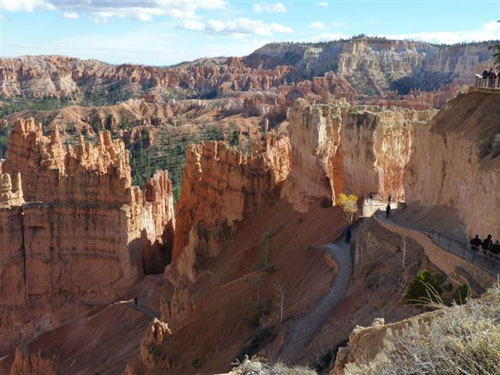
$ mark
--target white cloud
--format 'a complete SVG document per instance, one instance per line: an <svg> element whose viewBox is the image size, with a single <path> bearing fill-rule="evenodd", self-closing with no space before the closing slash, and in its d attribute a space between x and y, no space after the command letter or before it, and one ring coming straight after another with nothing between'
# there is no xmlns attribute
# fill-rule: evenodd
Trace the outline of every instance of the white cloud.
<svg viewBox="0 0 500 375"><path fill-rule="evenodd" d="M319 2L318 1L317 6L323 7L327 7L329 6L328 2Z"/></svg>
<svg viewBox="0 0 500 375"><path fill-rule="evenodd" d="M88 59L92 58L107 62L119 64L124 63L133 63L155 65L168 65L184 61L191 61L201 57L228 56L242 56L247 55L272 40L264 37L247 37L244 44L238 40L229 39L221 40L212 37L195 34L184 35L180 37L178 32L170 29L170 23L143 24L139 29L120 34L107 33L96 35L89 34L60 38L55 41L38 45L26 43L22 45L4 43L4 56L18 56L28 54L55 54L71 56Z"/></svg>
<svg viewBox="0 0 500 375"><path fill-rule="evenodd" d="M284 33L289 34L294 33L292 29L277 23L266 23L258 20L254 20L247 18L238 18L230 21L210 20L204 31L210 34L219 34L240 37L247 35L272 36L276 33Z"/></svg>
<svg viewBox="0 0 500 375"><path fill-rule="evenodd" d="M20 12L18 11L27 12L32 12L38 9L52 10L56 7L48 1L44 0L2 0L1 2L2 10L13 12Z"/></svg>
<svg viewBox="0 0 500 375"><path fill-rule="evenodd" d="M310 28L317 29L325 29L328 27L323 22L317 21L319 22L312 22L309 26Z"/></svg>
<svg viewBox="0 0 500 375"><path fill-rule="evenodd" d="M17 12L18 11L31 12L38 9L55 10L59 10L64 13L70 13L85 14L89 16L97 22L105 22L112 18L135 18L142 21L150 21L157 16L165 16L180 19L192 19L197 17L197 12L202 11L212 11L225 9L228 5L227 0L191 0L187 1L173 0L108 0L104 1L92 0L2 0L3 9L7 11Z"/></svg>
<svg viewBox="0 0 500 375"><path fill-rule="evenodd" d="M77 19L79 18L79 14L75 12L64 12L63 15L64 18L69 19Z"/></svg>
<svg viewBox="0 0 500 375"><path fill-rule="evenodd" d="M500 39L500 23L495 21L491 21L483 24L479 29L462 31L446 32L425 32L404 34L386 35L388 37L392 39L407 39L431 42L436 43L453 44L461 42L484 41Z"/></svg>
<svg viewBox="0 0 500 375"><path fill-rule="evenodd" d="M286 7L283 3L279 2L277 3L258 3L254 4L253 8L256 13L270 12L271 13L283 13L287 11Z"/></svg>
<svg viewBox="0 0 500 375"><path fill-rule="evenodd" d="M205 30L205 26L202 22L195 20L189 19L185 19L182 24L182 28L189 30L199 31L203 31Z"/></svg>
<svg viewBox="0 0 500 375"><path fill-rule="evenodd" d="M344 27L347 25L344 22L340 21L334 21L330 24L332 24L332 26L337 27Z"/></svg>

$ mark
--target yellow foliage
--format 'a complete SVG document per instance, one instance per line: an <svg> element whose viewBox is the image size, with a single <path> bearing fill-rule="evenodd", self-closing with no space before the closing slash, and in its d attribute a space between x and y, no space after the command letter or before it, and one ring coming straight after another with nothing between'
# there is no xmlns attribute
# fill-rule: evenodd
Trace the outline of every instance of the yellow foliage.
<svg viewBox="0 0 500 375"><path fill-rule="evenodd" d="M358 212L358 208L357 204L358 198L357 196L353 194L347 195L343 193L342 193L338 196L337 201L337 206L338 204L342 208L344 212L349 213L356 213Z"/></svg>

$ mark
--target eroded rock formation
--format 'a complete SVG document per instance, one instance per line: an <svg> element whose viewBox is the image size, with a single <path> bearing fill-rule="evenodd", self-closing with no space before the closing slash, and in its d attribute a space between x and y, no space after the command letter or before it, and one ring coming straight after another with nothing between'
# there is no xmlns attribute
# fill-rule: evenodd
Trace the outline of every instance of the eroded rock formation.
<svg viewBox="0 0 500 375"><path fill-rule="evenodd" d="M346 101L340 100L328 105L318 105L312 104L299 98L289 112L289 128L291 148L291 171L282 190L282 196L286 197L298 212L306 212L314 201L323 198L327 205L331 206L335 199L335 192L340 193L342 189L343 172L341 155L336 155L340 142L340 134L343 120L346 116L349 105ZM335 167L340 165L340 171Z"/></svg>
<svg viewBox="0 0 500 375"><path fill-rule="evenodd" d="M16 349L14 361L10 370L10 375L58 375L63 373L60 370L57 355L57 353L40 350L37 352L32 352L28 345L23 344Z"/></svg>
<svg viewBox="0 0 500 375"><path fill-rule="evenodd" d="M500 237L500 216L497 209L500 205L500 140L499 117L500 93L472 92L459 96L448 103L427 126L415 126L412 156L409 164L405 184L406 201L410 204L418 203L426 207L437 206L445 206L457 208L459 215L458 220L464 223L466 235L471 236L477 233L483 238L487 234L492 234L494 240Z"/></svg>
<svg viewBox="0 0 500 375"><path fill-rule="evenodd" d="M9 138L8 159L2 167L0 200L0 244L1 306L15 306L28 313L50 306L56 315L41 325L34 320L22 328L27 337L34 331L45 330L58 321L97 305L111 302L123 293L146 272L162 272L170 257L174 225L172 188L167 172L159 172L147 183L143 193L138 187L132 186L127 153L121 141L112 141L108 132L100 133L97 146L81 143L74 148L63 149L57 130L49 137L42 136L42 128L31 120L19 120ZM29 316L18 315L18 321L3 325L8 319L2 320L1 330L13 333ZM57 310L65 310L59 317Z"/></svg>
<svg viewBox="0 0 500 375"><path fill-rule="evenodd" d="M224 239L228 239L235 224L269 203L277 196L274 190L285 180L289 172L289 157L290 147L288 138L278 138L269 134L262 144L256 144L249 156L227 146L224 142L210 142L199 145L191 145L188 149L182 184L182 191L176 209L177 224L173 252L173 266L182 275L192 281L196 279L195 263L198 257L214 257L220 252Z"/></svg>
<svg viewBox="0 0 500 375"><path fill-rule="evenodd" d="M412 133L414 127L420 124L425 124L435 115L435 110L421 111L409 110L395 107L384 109L380 107L364 107L357 110L353 110L348 113L346 123L341 132L341 144L340 148L344 162L344 174L345 178L344 185L347 192L356 194L362 197L370 192L378 193L383 197L387 197L390 193L395 200L404 198L404 188L403 184L405 168L411 157Z"/></svg>

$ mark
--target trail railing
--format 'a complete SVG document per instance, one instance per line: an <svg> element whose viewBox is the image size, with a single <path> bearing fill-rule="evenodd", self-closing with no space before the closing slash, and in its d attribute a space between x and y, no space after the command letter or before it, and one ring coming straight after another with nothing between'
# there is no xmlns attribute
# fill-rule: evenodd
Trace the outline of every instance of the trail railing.
<svg viewBox="0 0 500 375"><path fill-rule="evenodd" d="M479 74L475 74L475 81L474 86L478 88L479 88L500 89L500 77L496 77L495 79L490 79L489 77L485 79Z"/></svg>
<svg viewBox="0 0 500 375"><path fill-rule="evenodd" d="M500 256L489 251L485 251L481 248L477 251L473 250L468 242L458 239L432 229L430 231L420 228L395 222L384 217L383 212L379 212L377 215L384 220L388 220L394 225L400 226L408 229L423 233L429 237L433 243L442 249L455 255L479 267L494 276L500 275Z"/></svg>
<svg viewBox="0 0 500 375"><path fill-rule="evenodd" d="M495 270L500 271L500 256L489 251L483 250L480 246L477 251L472 249L471 245L465 241L461 241L448 235L432 230L427 234L431 240L440 247L484 269L489 270Z"/></svg>

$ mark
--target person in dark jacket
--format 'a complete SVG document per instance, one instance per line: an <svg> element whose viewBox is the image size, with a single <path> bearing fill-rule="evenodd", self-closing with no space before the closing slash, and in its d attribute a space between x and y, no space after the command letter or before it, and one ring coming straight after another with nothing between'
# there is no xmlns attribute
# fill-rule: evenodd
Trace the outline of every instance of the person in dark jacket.
<svg viewBox="0 0 500 375"><path fill-rule="evenodd" d="M386 217L389 218L390 216L391 207L389 203L386 207Z"/></svg>
<svg viewBox="0 0 500 375"><path fill-rule="evenodd" d="M346 226L344 230L344 237L345 243L350 243L350 240L352 236L351 230L349 226Z"/></svg>
<svg viewBox="0 0 500 375"><path fill-rule="evenodd" d="M491 249L491 253L495 254L496 255L500 255L500 244L498 240L492 245Z"/></svg>
<svg viewBox="0 0 500 375"><path fill-rule="evenodd" d="M482 242L477 234L476 234L474 238L470 241L471 249L475 251L478 251L480 246L482 245Z"/></svg>
<svg viewBox="0 0 500 375"><path fill-rule="evenodd" d="M491 241L492 236L493 235L489 234L486 239L483 240L482 245L483 253L485 254L489 251L491 250L492 244L492 239Z"/></svg>
<svg viewBox="0 0 500 375"><path fill-rule="evenodd" d="M495 82L497 75L496 71L492 68L491 68L489 72L489 86L490 88L494 88L495 84Z"/></svg>
<svg viewBox="0 0 500 375"><path fill-rule="evenodd" d="M487 69L485 69L482 74L482 87L487 87L488 83L489 73Z"/></svg>

